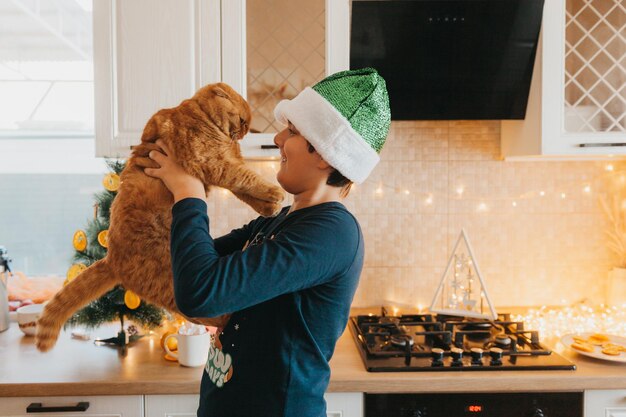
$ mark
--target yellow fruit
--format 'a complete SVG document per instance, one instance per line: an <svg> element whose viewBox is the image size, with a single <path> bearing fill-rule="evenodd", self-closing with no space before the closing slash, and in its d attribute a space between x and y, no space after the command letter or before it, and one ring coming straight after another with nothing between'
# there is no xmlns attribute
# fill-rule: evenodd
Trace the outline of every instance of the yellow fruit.
<svg viewBox="0 0 626 417"><path fill-rule="evenodd" d="M126 290L124 297L124 301L126 305L129 309L135 309L139 306L141 301L140 298L136 294L129 290Z"/></svg>
<svg viewBox="0 0 626 417"><path fill-rule="evenodd" d="M118 190L120 185L120 178L117 174L113 173L109 173L104 177L103 182L103 186L109 191L114 192Z"/></svg>
<svg viewBox="0 0 626 417"><path fill-rule="evenodd" d="M99 243L102 247L107 248L108 246L108 230L104 230L98 233L97 239Z"/></svg>
<svg viewBox="0 0 626 417"><path fill-rule="evenodd" d="M73 264L68 270L66 274L67 282L69 282L76 278L82 272L87 269L87 266L83 264Z"/></svg>
<svg viewBox="0 0 626 417"><path fill-rule="evenodd" d="M174 357L169 355L170 354L166 354L165 353L164 358L169 361L173 361L176 362L177 360L178 359Z"/></svg>
<svg viewBox="0 0 626 417"><path fill-rule="evenodd" d="M168 347L170 351L176 351L178 347L178 342L176 338L175 337L171 337L171 338L167 340L167 347Z"/></svg>
<svg viewBox="0 0 626 417"><path fill-rule="evenodd" d="M165 349L165 339L171 334L177 333L175 329L169 329L163 333L160 340L160 345L163 350Z"/></svg>
<svg viewBox="0 0 626 417"><path fill-rule="evenodd" d="M87 246L87 238L86 234L83 230L79 230L74 233L73 240L73 245L76 250L81 252L85 250Z"/></svg>

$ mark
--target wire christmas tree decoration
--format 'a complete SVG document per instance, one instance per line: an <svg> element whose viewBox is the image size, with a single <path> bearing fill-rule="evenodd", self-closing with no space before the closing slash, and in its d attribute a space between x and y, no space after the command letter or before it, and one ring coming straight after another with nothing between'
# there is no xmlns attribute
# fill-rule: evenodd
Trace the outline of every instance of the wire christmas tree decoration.
<svg viewBox="0 0 626 417"><path fill-rule="evenodd" d="M453 250L444 273L437 289L430 308L431 312L449 315L496 320L497 314L490 300L470 243L464 229L462 229ZM459 248L462 238L464 243L464 248ZM452 271L452 276L448 274Z"/></svg>

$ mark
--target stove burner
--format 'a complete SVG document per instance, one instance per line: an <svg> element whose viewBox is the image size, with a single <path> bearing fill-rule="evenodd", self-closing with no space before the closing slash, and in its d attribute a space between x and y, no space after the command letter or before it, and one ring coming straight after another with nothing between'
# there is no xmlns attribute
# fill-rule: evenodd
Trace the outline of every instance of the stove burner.
<svg viewBox="0 0 626 417"><path fill-rule="evenodd" d="M504 334L501 334L496 336L495 340L495 344L498 348L503 349L508 349L510 348L512 339L508 336Z"/></svg>
<svg viewBox="0 0 626 417"><path fill-rule="evenodd" d="M390 338L391 344L400 347L405 348L407 343L412 347L415 343L413 338L411 337L412 336L399 334L400 335L392 335Z"/></svg>

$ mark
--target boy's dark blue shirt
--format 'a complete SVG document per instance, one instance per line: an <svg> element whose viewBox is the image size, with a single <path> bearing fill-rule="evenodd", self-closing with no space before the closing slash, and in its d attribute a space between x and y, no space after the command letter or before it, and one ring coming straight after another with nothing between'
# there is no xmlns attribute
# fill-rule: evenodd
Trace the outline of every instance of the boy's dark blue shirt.
<svg viewBox="0 0 626 417"><path fill-rule="evenodd" d="M228 313L233 314L219 337L218 347L212 348L203 374L200 393L199 417L325 417L326 406L323 396L329 383L330 371L328 363L333 353L336 342L345 329L351 304L363 265L364 250L362 233L358 222L340 202L329 202L297 210L287 215L289 207L284 207L277 216L269 218L260 217L222 237L214 240L210 237L206 203L202 200L190 198L179 201L172 209L171 252L176 302L182 313L190 317L213 317Z"/></svg>

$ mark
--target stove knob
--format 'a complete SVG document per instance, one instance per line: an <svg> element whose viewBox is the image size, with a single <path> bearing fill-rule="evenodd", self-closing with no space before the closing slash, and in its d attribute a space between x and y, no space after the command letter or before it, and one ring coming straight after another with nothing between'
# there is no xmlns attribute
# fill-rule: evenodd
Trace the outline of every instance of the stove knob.
<svg viewBox="0 0 626 417"><path fill-rule="evenodd" d="M471 360L472 365L482 366L483 364L482 359L483 353L483 349L479 348L471 348L471 352L472 362Z"/></svg>
<svg viewBox="0 0 626 417"><path fill-rule="evenodd" d="M436 367L444 366L443 365L444 350L440 348L432 348L431 352L432 360L431 366Z"/></svg>
<svg viewBox="0 0 626 417"><path fill-rule="evenodd" d="M544 415L543 410L537 407L533 410L531 417L544 417Z"/></svg>
<svg viewBox="0 0 626 417"><path fill-rule="evenodd" d="M455 367L459 367L463 366L463 360L462 362L463 354L463 350L459 348L455 347L454 347L450 349L452 360L451 366Z"/></svg>
<svg viewBox="0 0 626 417"><path fill-rule="evenodd" d="M495 347L492 347L489 352L489 353L491 357L490 365L493 366L498 366L502 365L503 350L499 348Z"/></svg>

